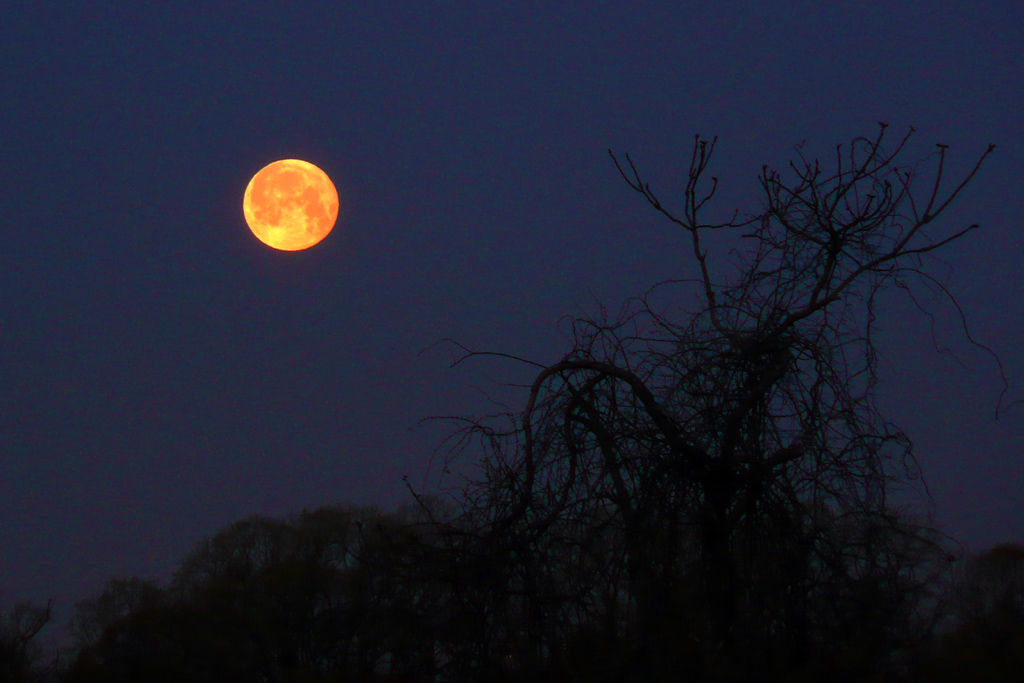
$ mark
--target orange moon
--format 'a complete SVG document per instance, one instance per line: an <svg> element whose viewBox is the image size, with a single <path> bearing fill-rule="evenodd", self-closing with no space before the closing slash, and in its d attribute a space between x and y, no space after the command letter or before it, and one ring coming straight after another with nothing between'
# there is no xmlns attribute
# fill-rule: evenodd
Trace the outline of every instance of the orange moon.
<svg viewBox="0 0 1024 683"><path fill-rule="evenodd" d="M309 248L323 240L332 229L337 219L339 208L339 198L336 188L324 171L309 162L295 159L286 159L273 162L256 173L250 181L244 193L243 206L244 217L252 233L261 241L272 248L288 251L296 251Z"/></svg>

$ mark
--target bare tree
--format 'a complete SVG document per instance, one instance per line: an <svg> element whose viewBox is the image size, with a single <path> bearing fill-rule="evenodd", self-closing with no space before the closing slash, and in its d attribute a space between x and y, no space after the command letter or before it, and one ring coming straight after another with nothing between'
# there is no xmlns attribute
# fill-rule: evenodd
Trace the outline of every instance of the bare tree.
<svg viewBox="0 0 1024 683"><path fill-rule="evenodd" d="M876 136L838 146L832 171L799 155L786 176L764 166L760 179L763 207L754 216L707 224L702 214L717 190L718 178L705 179L717 140L695 139L681 209L668 208L628 157L614 163L630 187L686 234L700 276L660 283L612 317L603 312L571 319L572 348L563 358L547 366L502 353L461 350L453 365L478 356L503 356L536 366L523 411L464 421L445 451L450 460L474 445L482 450L483 479L464 485L462 532L502 564L493 590L513 598L495 619L524 634L520 658L556 662L566 634L585 625L630 654L621 667L641 680L686 667L698 679L723 680L755 671L808 669L845 597L877 605L921 578L885 559L894 552L903 559L946 556L934 534L903 522L889 496L897 489L919 490L931 502L907 436L882 416L876 407L877 357L872 335L879 292L892 284L911 293L922 286L956 300L928 269L933 253L969 235L978 225L945 227L940 218L977 174L993 145L949 192L941 192L948 148L938 145L931 179L922 179L924 162L912 167L897 163L914 129L887 151L885 123ZM718 276L702 238L711 231L739 230L743 250L733 250L735 273L730 280ZM883 614L846 614L844 624L864 633L895 629L910 609L901 603ZM691 311L680 303L679 287L695 287L699 306ZM910 538L900 550L893 539Z"/></svg>
<svg viewBox="0 0 1024 683"><path fill-rule="evenodd" d="M8 681L12 683L42 680L43 672L38 667L41 654L35 639L43 628L50 622L52 614L52 601L48 601L45 607L29 602L19 602L0 614L0 681Z"/></svg>

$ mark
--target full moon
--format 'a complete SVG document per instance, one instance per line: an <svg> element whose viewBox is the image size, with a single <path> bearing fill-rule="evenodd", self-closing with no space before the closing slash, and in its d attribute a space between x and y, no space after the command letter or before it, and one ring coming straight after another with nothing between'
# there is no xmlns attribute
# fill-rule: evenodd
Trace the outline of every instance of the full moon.
<svg viewBox="0 0 1024 683"><path fill-rule="evenodd" d="M294 251L306 249L320 242L334 227L339 212L339 197L335 187L325 172L309 162L293 159L274 161L256 173L250 181L244 193L243 212L249 228L258 239L269 246L279 250Z"/></svg>

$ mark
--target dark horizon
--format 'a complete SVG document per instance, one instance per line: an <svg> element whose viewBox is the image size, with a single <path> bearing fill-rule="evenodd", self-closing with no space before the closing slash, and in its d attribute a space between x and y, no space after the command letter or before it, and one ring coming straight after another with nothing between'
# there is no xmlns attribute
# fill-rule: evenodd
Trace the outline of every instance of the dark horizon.
<svg viewBox="0 0 1024 683"><path fill-rule="evenodd" d="M430 346L444 338L549 364L569 349L557 325L562 315L603 304L611 310L661 280L694 276L696 267L685 237L623 183L606 151L630 155L665 202L677 205L694 133L719 138L710 172L720 180L712 215L756 209L761 165L783 168L801 142L803 153L831 164L836 146L887 122L894 140L914 126L910 158L921 159L948 143L948 179L963 177L990 142L998 147L944 221L982 227L938 255L949 264L948 286L968 318L971 336L1000 356L1010 385L1003 406L1021 400L1024 294L1021 279L1024 155L1019 130L1024 8L1010 3L854 10L833 2L801 2L781 10L749 2L692 9L657 1L640 10L580 3L502 8L461 3L434 10L304 4L302 8L194 9L181 3L70 8L44 3L0 10L0 126L7 132L0 171L8 238L0 254L0 378L0 538L2 603L55 600L57 617L46 636L59 638L75 601L96 593L109 576L166 577L200 539L249 514L279 516L333 502L393 507L410 499L401 477L429 492L438 480L430 455L448 427L421 418L492 410L481 389L521 405L523 396L489 381L527 382L531 370L502 360L450 367L450 348ZM936 337L904 291L886 291L878 324L882 406L911 437L937 506L937 525L976 552L1000 542L1024 542L1020 482L1024 477L1021 406L994 420L1002 385L993 357L969 343L950 303L935 298ZM257 242L242 220L241 195L254 172L280 157L305 159L327 171L341 195L341 217L329 238L306 252L282 253ZM708 242L723 279L737 232Z"/></svg>

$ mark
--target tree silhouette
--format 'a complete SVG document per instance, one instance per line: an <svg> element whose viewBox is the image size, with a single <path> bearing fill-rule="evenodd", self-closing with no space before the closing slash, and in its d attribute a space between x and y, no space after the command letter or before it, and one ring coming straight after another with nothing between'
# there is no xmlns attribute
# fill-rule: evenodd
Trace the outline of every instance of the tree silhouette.
<svg viewBox="0 0 1024 683"><path fill-rule="evenodd" d="M1008 543L1001 544L968 559L956 576L949 597L950 611L954 620L954 628L937 640L923 657L920 671L921 679L938 683L968 680L990 683L1018 681L1024 671L1024 546Z"/></svg>
<svg viewBox="0 0 1024 683"><path fill-rule="evenodd" d="M926 267L933 252L962 238L978 226L941 228L939 219L980 168L991 147L950 192L940 194L947 149L940 145L925 195L915 194L920 168L897 164L911 133L886 152L884 124L876 137L838 148L834 172L798 157L790 178L762 169L763 209L745 219L706 224L701 214L718 184L704 179L716 142L696 138L680 211L668 210L628 158L616 165L630 186L685 233L699 272L698 278L660 283L615 315L571 318L572 347L560 361L535 366L522 411L468 420L441 447L449 464L468 448L481 455L482 477L467 480L453 502L412 492L415 502L387 515L374 508L327 506L282 520L256 516L236 522L196 546L164 590L141 580L112 580L99 597L79 603L73 627L80 651L66 682L187 681L347 682L352 681L886 681L935 680L973 657L991 632L1007 641L995 666L1010 670L1018 644L1018 551L1000 548L955 577L945 536L891 501L896 491L928 493L906 435L875 407L876 355L872 337L878 294L889 285L913 293L922 286L952 297ZM731 278L719 276L702 239L709 231L741 230ZM946 641L961 659L944 659L934 650L937 625L951 613L960 629ZM687 311L677 290L695 285L699 307ZM460 348L455 365L472 357L509 355Z"/></svg>
<svg viewBox="0 0 1024 683"><path fill-rule="evenodd" d="M38 665L41 655L35 639L40 632L51 620L52 606L51 601L44 607L28 602L19 602L0 614L0 681L17 683L42 680L44 673Z"/></svg>
<svg viewBox="0 0 1024 683"><path fill-rule="evenodd" d="M137 681L243 681L292 682L401 680L433 670L436 639L431 623L437 614L428 579L409 576L428 567L418 536L424 531L401 513L386 515L374 508L326 506L281 520L256 515L236 522L198 544L180 566L166 590L138 578L110 580L100 596L79 602L71 628L78 640L78 655L64 677L70 683Z"/></svg>
<svg viewBox="0 0 1024 683"><path fill-rule="evenodd" d="M68 629L74 639L73 650L81 651L96 645L104 630L119 620L139 612L146 607L157 603L162 598L161 591L155 582L132 577L109 579L100 595L80 601L75 605L75 614Z"/></svg>
<svg viewBox="0 0 1024 683"><path fill-rule="evenodd" d="M555 364L537 364L508 354L461 349L453 365L481 355L514 358L537 368L522 411L464 421L447 448L448 463L470 446L482 449L485 477L463 487L462 547L501 563L492 590L508 598L489 618L490 626L521 634L517 662L569 662L565 634L615 650L621 671L604 672L609 680L661 680L685 670L695 680L755 680L856 666L850 681L896 669L894 653L930 627L911 617L913 600L926 594L933 576L922 573L948 556L934 530L915 525L888 500L895 490L926 490L907 435L881 415L875 404L877 355L872 336L879 293L892 285L911 293L922 287L955 299L927 267L934 252L961 239L979 226L941 227L941 217L979 171L992 145L948 193L940 192L948 149L939 144L932 175L921 194L921 167L897 163L914 129L887 152L885 123L876 136L837 147L833 171L800 155L787 176L764 167L761 175L762 209L748 218L706 223L702 213L717 189L718 178L705 179L716 141L696 137L680 209L669 209L628 157L615 165L630 186L685 234L700 273L696 279L661 282L612 318L607 313L570 319L572 348ZM735 273L729 280L718 275L703 239L707 234L736 228L746 249L732 251ZM686 310L679 288L694 286L700 306Z"/></svg>

